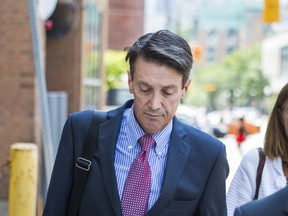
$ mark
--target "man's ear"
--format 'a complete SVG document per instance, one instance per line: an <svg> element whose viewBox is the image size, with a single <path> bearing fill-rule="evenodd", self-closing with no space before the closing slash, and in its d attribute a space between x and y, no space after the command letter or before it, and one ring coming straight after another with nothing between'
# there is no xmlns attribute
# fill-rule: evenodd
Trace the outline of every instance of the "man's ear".
<svg viewBox="0 0 288 216"><path fill-rule="evenodd" d="M182 92L181 98L183 99L185 97L185 93L188 91L191 81L192 80L188 79L185 84L183 89Z"/></svg>
<svg viewBox="0 0 288 216"><path fill-rule="evenodd" d="M132 82L133 84L131 73L130 71L127 71L128 79L128 80L129 91L132 95L133 93Z"/></svg>

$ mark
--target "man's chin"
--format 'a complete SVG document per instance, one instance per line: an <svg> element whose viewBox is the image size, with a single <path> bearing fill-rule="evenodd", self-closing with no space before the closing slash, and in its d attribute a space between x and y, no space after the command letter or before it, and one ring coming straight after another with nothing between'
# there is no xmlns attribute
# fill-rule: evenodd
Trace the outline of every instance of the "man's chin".
<svg viewBox="0 0 288 216"><path fill-rule="evenodd" d="M153 125L153 121L155 123L153 120L151 125L151 121L148 125L147 123L144 128L146 133L150 134L154 134L160 131L161 131L162 128L157 125L157 127L154 123Z"/></svg>

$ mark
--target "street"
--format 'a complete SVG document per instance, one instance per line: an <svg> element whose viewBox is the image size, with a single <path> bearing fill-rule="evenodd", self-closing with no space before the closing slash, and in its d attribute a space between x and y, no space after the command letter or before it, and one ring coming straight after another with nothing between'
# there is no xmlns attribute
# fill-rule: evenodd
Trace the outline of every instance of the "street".
<svg viewBox="0 0 288 216"><path fill-rule="evenodd" d="M263 117L263 122L260 129L260 133L253 134L247 136L245 141L241 144L240 149L237 146L236 140L234 135L227 135L223 138L220 139L226 146L227 157L230 169L229 175L226 181L227 191L234 175L239 165L243 155L249 151L250 149L259 147L263 147L263 142L267 124L267 117Z"/></svg>

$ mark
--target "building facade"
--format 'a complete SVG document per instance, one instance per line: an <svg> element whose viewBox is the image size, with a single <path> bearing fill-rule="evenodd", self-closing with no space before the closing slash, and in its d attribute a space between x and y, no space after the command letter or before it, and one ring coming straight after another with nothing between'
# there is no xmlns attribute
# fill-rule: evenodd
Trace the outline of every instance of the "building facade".
<svg viewBox="0 0 288 216"><path fill-rule="evenodd" d="M109 22L108 49L117 50L123 50L123 48L127 46L131 46L138 37L142 36L144 29L144 0L121 0L123 1L115 0L109 0Z"/></svg>
<svg viewBox="0 0 288 216"><path fill-rule="evenodd" d="M217 63L224 57L235 50L248 47L253 44L258 43L269 33L269 27L262 20L262 4L258 1L247 1L242 4L234 0L207 0L197 1L181 0L177 1L169 0L158 0L160 1L147 0L145 6L145 32L154 31L165 28L182 35L190 44L196 59L196 67L204 65L208 63Z"/></svg>
<svg viewBox="0 0 288 216"><path fill-rule="evenodd" d="M102 39L107 36L104 26L107 7L107 1L92 1L87 0L69 1L58 0L55 9L49 18L43 20L38 14L36 1L22 0L17 2L9 1L1 2L0 13L0 48L0 97L1 101L0 105L1 115L0 136L1 140L0 145L0 200L8 201L9 195L9 153L11 145L18 142L34 143L38 146L39 154L39 176L38 186L39 190L38 211L40 216L43 203L42 198L43 187L48 185L42 185L44 180L42 166L46 154L44 146L46 139L44 135L47 129L43 123L43 107L49 111L48 104L42 102L48 102L47 98L42 98L50 92L65 92L67 96L67 114L87 108L91 104L99 109L105 101L101 98L102 92L101 86L103 75L103 56L106 40ZM98 60L87 65L87 62L91 55L98 55ZM40 73L45 82L44 85L39 78ZM92 73L94 81L87 81ZM40 54L35 54L35 47L37 47ZM97 87L89 92L90 86ZM56 113L49 113L48 119ZM92 96L98 99L89 101ZM37 18L33 21L31 13ZM91 26L90 20L94 22ZM86 96L91 92L91 96ZM38 30L38 34L34 30Z"/></svg>
<svg viewBox="0 0 288 216"><path fill-rule="evenodd" d="M278 93L283 86L287 83L288 79L288 30L278 34L267 38L262 42L262 66L263 72L270 80L271 86L270 84L271 89L266 93Z"/></svg>
<svg viewBox="0 0 288 216"><path fill-rule="evenodd" d="M86 109L94 108L101 109L105 106L106 100L104 85L104 53L107 48L122 50L124 46L131 45L143 32L144 0L138 1L128 0L122 1L110 0L54 0L48 1L57 3L50 16L46 18L37 17L34 24L30 23L31 7L28 2L34 2L36 10L38 1L28 0L8 1L1 2L0 13L0 98L1 123L0 128L0 200L8 201L9 175L9 152L11 144L19 142L35 143L39 148L39 188L38 215L41 215L43 204L43 186L44 179L42 169L45 162L45 138L42 133L47 131L43 124L43 106L49 111L48 104L43 104L48 98L41 98L41 91L45 90L46 96L50 93L65 93L67 102L66 114ZM33 33L32 28L35 23L39 28L39 49L43 58L41 71L45 81L41 90L37 73L39 66L35 60ZM49 113L49 118L56 113ZM37 15L39 11L34 11Z"/></svg>

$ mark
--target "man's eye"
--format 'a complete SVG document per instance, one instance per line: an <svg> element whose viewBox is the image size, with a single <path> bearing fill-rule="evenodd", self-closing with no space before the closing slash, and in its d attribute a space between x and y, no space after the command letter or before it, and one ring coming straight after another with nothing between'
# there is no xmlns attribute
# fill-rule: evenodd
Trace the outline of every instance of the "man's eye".
<svg viewBox="0 0 288 216"><path fill-rule="evenodd" d="M151 90L149 89L140 89L142 92L147 93Z"/></svg>
<svg viewBox="0 0 288 216"><path fill-rule="evenodd" d="M163 94L169 96L173 94L174 93L167 91L162 92L165 93Z"/></svg>

